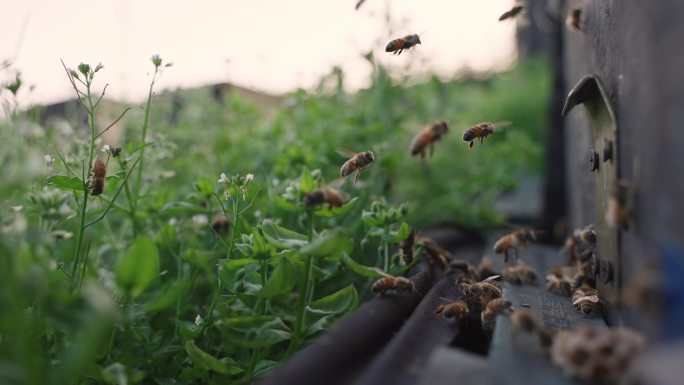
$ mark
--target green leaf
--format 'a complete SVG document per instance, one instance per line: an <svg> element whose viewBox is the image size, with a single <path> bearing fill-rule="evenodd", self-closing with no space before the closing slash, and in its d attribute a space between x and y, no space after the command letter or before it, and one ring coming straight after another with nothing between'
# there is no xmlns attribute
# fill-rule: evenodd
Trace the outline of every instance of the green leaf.
<svg viewBox="0 0 684 385"><path fill-rule="evenodd" d="M228 340L237 345L249 348L260 348L267 347L291 338L291 332L279 317L271 316L245 316L240 317L224 319L217 322L216 326Z"/></svg>
<svg viewBox="0 0 684 385"><path fill-rule="evenodd" d="M183 339L187 340L191 340L199 336L203 328L202 324L198 325L194 322L184 321L180 321L179 333Z"/></svg>
<svg viewBox="0 0 684 385"><path fill-rule="evenodd" d="M305 194L313 191L316 187L316 183L314 177L308 169L304 168L303 172L300 178L300 191Z"/></svg>
<svg viewBox="0 0 684 385"><path fill-rule="evenodd" d="M401 241L403 241L407 239L411 231L411 229L407 222L402 222L402 223L397 231L396 230L395 238L394 242L397 243Z"/></svg>
<svg viewBox="0 0 684 385"><path fill-rule="evenodd" d="M305 315L305 322L308 326L305 334L309 336L327 329L338 320L356 308L358 304L358 295L354 286L351 284L346 287L332 294L317 300L313 302L307 307Z"/></svg>
<svg viewBox="0 0 684 385"><path fill-rule="evenodd" d="M243 369L237 366L236 362L228 357L225 357L221 359L216 358L201 349L195 345L194 341L190 340L185 343L185 348L187 353L194 365L205 369L212 370L218 373L230 375L235 375L244 371Z"/></svg>
<svg viewBox="0 0 684 385"><path fill-rule="evenodd" d="M106 383L115 385L130 384L132 385L141 382L145 377L145 373L134 368L128 368L124 365L118 362L110 365L102 370L102 378Z"/></svg>
<svg viewBox="0 0 684 385"><path fill-rule="evenodd" d="M325 256L337 253L349 253L353 248L353 242L347 234L340 230L336 229L337 230L329 231L309 244L303 246L300 250L300 254L303 256Z"/></svg>
<svg viewBox="0 0 684 385"><path fill-rule="evenodd" d="M273 368L279 365L279 362L265 359L263 359L258 362L255 366L254 372L257 377L269 371Z"/></svg>
<svg viewBox="0 0 684 385"><path fill-rule="evenodd" d="M197 192L206 198L210 198L214 195L215 187L214 189L215 184L211 181L207 179L201 179L194 182L193 186Z"/></svg>
<svg viewBox="0 0 684 385"><path fill-rule="evenodd" d="M357 274L367 277L373 278L377 278L382 277L388 275L383 270L376 267L371 267L363 265L353 260L349 255L345 253L341 258L344 264L351 270Z"/></svg>
<svg viewBox="0 0 684 385"><path fill-rule="evenodd" d="M119 261L116 270L116 277L119 287L134 297L136 297L150 285L159 275L159 257L157 248L155 244L150 238L143 236L134 241L132 245L127 249Z"/></svg>
<svg viewBox="0 0 684 385"><path fill-rule="evenodd" d="M229 292L243 292L247 281L255 281L256 279L255 273L261 268L258 260L251 258L230 259L220 264L219 273L219 277L223 285L227 288Z"/></svg>
<svg viewBox="0 0 684 385"><path fill-rule="evenodd" d="M70 177L63 175L52 175L47 178L47 182L48 186L56 188L67 191L84 191L84 185L83 181L79 178L75 177Z"/></svg>
<svg viewBox="0 0 684 385"><path fill-rule="evenodd" d="M314 211L314 215L318 217L328 218L332 218L332 217L344 215L350 212L354 208L354 204L358 199L358 197L354 197L343 205L339 207L334 207L331 209L324 205Z"/></svg>
<svg viewBox="0 0 684 385"><path fill-rule="evenodd" d="M265 220L260 228L265 239L275 247L283 249L300 247L306 244L307 238L305 235L296 232L274 224L272 220Z"/></svg>
<svg viewBox="0 0 684 385"><path fill-rule="evenodd" d="M189 286L189 281L184 279L175 282L168 287L164 287L161 291L161 294L144 306L144 307L147 312L154 313L164 309L176 303L179 297L183 296Z"/></svg>
<svg viewBox="0 0 684 385"><path fill-rule="evenodd" d="M294 286L297 278L296 269L293 263L287 258L281 258L280 261L269 278L265 285L259 294L259 296L269 298L276 295L289 292Z"/></svg>

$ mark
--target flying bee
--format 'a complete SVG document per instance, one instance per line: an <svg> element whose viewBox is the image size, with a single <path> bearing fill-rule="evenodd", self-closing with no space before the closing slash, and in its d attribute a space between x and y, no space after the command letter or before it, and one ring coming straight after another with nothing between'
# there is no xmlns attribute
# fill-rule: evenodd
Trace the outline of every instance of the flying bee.
<svg viewBox="0 0 684 385"><path fill-rule="evenodd" d="M614 227L621 229L628 229L631 215L629 208L627 206L629 188L626 182L618 182L612 189L609 195L605 213L605 220L608 225Z"/></svg>
<svg viewBox="0 0 684 385"><path fill-rule="evenodd" d="M91 191L91 195L95 196L102 194L105 186L106 166L105 162L98 158L94 162L92 169L92 174L91 178L88 182L88 185Z"/></svg>
<svg viewBox="0 0 684 385"><path fill-rule="evenodd" d="M413 292L415 288L414 284L408 278L402 277L387 276L382 278L381 278L374 282L371 289L373 293L381 295L385 295L386 292L391 291L395 292L396 294L409 293Z"/></svg>
<svg viewBox="0 0 684 385"><path fill-rule="evenodd" d="M510 313L512 310L512 305L510 301L502 298L496 298L488 302L486 308L482 311L481 316L482 325L484 330L489 331L493 330L495 325L497 315L502 315Z"/></svg>
<svg viewBox="0 0 684 385"><path fill-rule="evenodd" d="M435 309L434 314L441 314L445 318L449 319L453 318L456 322L461 322L466 319L469 313L469 309L467 304L464 301L460 300L458 301L452 302L445 304L440 305Z"/></svg>
<svg viewBox="0 0 684 385"><path fill-rule="evenodd" d="M574 310L586 316L594 316L598 314L600 310L600 301L597 290L584 283L572 294L572 303Z"/></svg>
<svg viewBox="0 0 684 385"><path fill-rule="evenodd" d="M420 160L424 159L426 153L429 146L430 156L432 156L434 151L434 144L444 136L447 134L449 129L447 123L443 120L439 120L429 124L419 132L416 135L413 139L410 145L410 152L412 156L420 154Z"/></svg>
<svg viewBox="0 0 684 385"><path fill-rule="evenodd" d="M414 230L412 229L407 239L403 240L399 242L400 254L403 260L406 264L410 263L413 259L414 253L414 249L416 242L416 235Z"/></svg>
<svg viewBox="0 0 684 385"><path fill-rule="evenodd" d="M354 183L356 182L361 171L367 167L375 161L375 157L373 151L365 151L357 153L353 153L349 158L342 166L340 170L340 175L345 178L355 172L356 172Z"/></svg>
<svg viewBox="0 0 684 385"><path fill-rule="evenodd" d="M570 296L572 292L571 287L571 281L564 275L559 267L554 267L546 276L546 287L548 291L561 295L566 296Z"/></svg>
<svg viewBox="0 0 684 385"><path fill-rule="evenodd" d="M504 263L507 263L509 257L508 252L509 250L513 250L514 261L518 262L518 248L527 246L529 243L536 242L537 240L538 231L527 229L519 229L502 237L494 244L493 249L495 253L504 253Z"/></svg>
<svg viewBox="0 0 684 385"><path fill-rule="evenodd" d="M512 122L499 122L495 123L487 122L481 122L465 130L462 137L463 141L468 142L468 149L472 148L475 140L479 139L481 146L486 138L494 133L494 128L500 129L510 125Z"/></svg>
<svg viewBox="0 0 684 385"><path fill-rule="evenodd" d="M505 268L502 272L503 279L508 282L519 285L528 285L533 284L536 280L536 274L535 270L531 267L522 263L515 266Z"/></svg>
<svg viewBox="0 0 684 385"><path fill-rule="evenodd" d="M446 250L437 245L435 241L429 238L420 236L417 239L417 244L423 247L426 254L429 258L430 262L434 263L443 268L449 265L449 261L453 259L452 255Z"/></svg>
<svg viewBox="0 0 684 385"><path fill-rule="evenodd" d="M222 233L226 233L230 226L230 220L222 213L216 213L213 217L210 225L211 225L217 236Z"/></svg>
<svg viewBox="0 0 684 385"><path fill-rule="evenodd" d="M419 35L415 34L410 34L412 35L407 35L402 38L398 38L391 41L387 44L386 48L386 52L392 52L397 55L401 54L403 50L407 50L412 47L418 44L422 44Z"/></svg>
<svg viewBox="0 0 684 385"><path fill-rule="evenodd" d="M323 187L315 190L305 195L304 202L307 207L313 207L322 205L327 204L330 210L334 207L341 207L344 203L344 198L341 192L331 187Z"/></svg>
<svg viewBox="0 0 684 385"><path fill-rule="evenodd" d="M568 28L572 30L577 32L584 33L582 26L581 27L582 22L581 18L582 14L582 8L575 8L569 13L566 19L566 24Z"/></svg>
<svg viewBox="0 0 684 385"><path fill-rule="evenodd" d="M513 7L508 11L507 11L500 16L498 20L501 21L511 18L513 18L520 14L524 9L525 8L521 5L517 5Z"/></svg>

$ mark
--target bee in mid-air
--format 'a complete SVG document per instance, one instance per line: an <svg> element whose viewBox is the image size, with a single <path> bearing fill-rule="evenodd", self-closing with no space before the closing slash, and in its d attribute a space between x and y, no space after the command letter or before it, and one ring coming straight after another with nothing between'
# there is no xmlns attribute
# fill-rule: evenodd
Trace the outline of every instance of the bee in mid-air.
<svg viewBox="0 0 684 385"><path fill-rule="evenodd" d="M566 19L566 24L568 28L572 30L577 32L584 33L581 23L582 9L580 8L575 8L569 13Z"/></svg>
<svg viewBox="0 0 684 385"><path fill-rule="evenodd" d="M305 195L304 202L307 207L314 207L326 204L328 205L329 209L342 206L344 203L344 198L341 192L331 187L323 187L315 190Z"/></svg>
<svg viewBox="0 0 684 385"><path fill-rule="evenodd" d="M381 295L385 295L386 292L391 291L397 294L410 293L414 291L415 287L413 283L408 278L402 277L388 276L381 278L374 282L371 289L373 293Z"/></svg>
<svg viewBox="0 0 684 385"><path fill-rule="evenodd" d="M344 151L343 155L350 155L348 160L343 164L340 170L340 175L345 178L355 172L356 172L354 183L356 182L361 171L367 167L375 161L375 157L373 151L363 151L363 152L348 154Z"/></svg>
<svg viewBox="0 0 684 385"><path fill-rule="evenodd" d="M483 141L490 135L494 134L494 127L493 123L487 122L482 122L484 123L479 123L467 129L464 133L462 138L464 142L468 142L468 149L473 147L474 140L479 139L482 146Z"/></svg>
<svg viewBox="0 0 684 385"><path fill-rule="evenodd" d="M419 35L415 34L411 34L400 38L395 39L389 42L386 47L386 52L392 52L397 55L402 53L402 51L407 50L412 47L418 44L422 44Z"/></svg>
<svg viewBox="0 0 684 385"><path fill-rule="evenodd" d="M511 18L513 18L520 14L524 9L525 8L521 5L517 5L513 7L508 11L507 11L500 16L498 20L501 21Z"/></svg>
<svg viewBox="0 0 684 385"><path fill-rule="evenodd" d="M536 280L537 275L534 269L526 264L520 263L519 265L504 268L502 272L503 279L508 282L519 285L528 285L533 284Z"/></svg>
<svg viewBox="0 0 684 385"><path fill-rule="evenodd" d="M594 316L598 314L600 310L600 301L597 290L586 284L582 284L572 295L572 304L574 309L578 312L586 316Z"/></svg>
<svg viewBox="0 0 684 385"><path fill-rule="evenodd" d="M512 303L508 300L501 298L495 298L488 302L486 308L482 311L481 316L482 325L484 330L489 331L493 330L495 325L497 315L502 315L510 313L512 310Z"/></svg>
<svg viewBox="0 0 684 385"><path fill-rule="evenodd" d="M452 318L459 322L463 321L467 317L469 313L469 309L467 304L463 301L459 300L459 301L452 302L445 304L440 305L435 309L434 314L440 314L444 317L448 319Z"/></svg>
<svg viewBox="0 0 684 385"><path fill-rule="evenodd" d="M103 193L105 184L106 168L105 162L98 158L95 161L92 168L92 174L91 178L88 182L88 186L91 191L91 195L95 196Z"/></svg>
<svg viewBox="0 0 684 385"><path fill-rule="evenodd" d="M416 242L416 232L412 229L407 239L403 240L399 242L400 254L403 260L406 264L410 263L413 259L414 253L414 249Z"/></svg>
<svg viewBox="0 0 684 385"><path fill-rule="evenodd" d="M519 229L502 237L494 244L493 249L496 254L503 253L505 263L509 260L508 251L513 250L514 261L518 262L518 248L527 246L529 243L536 242L538 231L527 229Z"/></svg>
<svg viewBox="0 0 684 385"><path fill-rule="evenodd" d="M410 152L412 156L420 154L420 159L424 159L426 153L429 146L430 156L432 156L434 149L434 144L448 133L449 128L446 122L441 119L430 124L421 130L413 139L410 145Z"/></svg>

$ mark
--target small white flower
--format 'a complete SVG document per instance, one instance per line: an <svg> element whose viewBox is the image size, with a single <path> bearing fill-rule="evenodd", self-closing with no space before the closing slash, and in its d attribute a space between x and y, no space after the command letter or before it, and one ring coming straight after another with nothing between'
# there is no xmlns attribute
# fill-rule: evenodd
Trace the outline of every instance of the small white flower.
<svg viewBox="0 0 684 385"><path fill-rule="evenodd" d="M43 159L47 166L50 167L54 164L55 158L48 154L44 154L46 155L43 155Z"/></svg>
<svg viewBox="0 0 684 385"><path fill-rule="evenodd" d="M197 214L192 217L192 221L198 224L202 224L200 225L206 224L208 223L208 219L207 215L203 214Z"/></svg>
<svg viewBox="0 0 684 385"><path fill-rule="evenodd" d="M200 326L204 321L202 317L198 314L197 315L194 322L196 324L194 325Z"/></svg>
<svg viewBox="0 0 684 385"><path fill-rule="evenodd" d="M177 218L173 217L169 219L168 224L172 226L176 225L178 222Z"/></svg>
<svg viewBox="0 0 684 385"><path fill-rule="evenodd" d="M226 175L225 173L221 173L220 178L218 181L218 183L224 184L228 183L229 179Z"/></svg>
<svg viewBox="0 0 684 385"><path fill-rule="evenodd" d="M250 173L248 173L245 178L245 185L249 184L253 179L254 177L254 175Z"/></svg>
<svg viewBox="0 0 684 385"><path fill-rule="evenodd" d="M111 148L110 145L107 144L103 146L100 150L100 151L105 153L109 153L111 152Z"/></svg>

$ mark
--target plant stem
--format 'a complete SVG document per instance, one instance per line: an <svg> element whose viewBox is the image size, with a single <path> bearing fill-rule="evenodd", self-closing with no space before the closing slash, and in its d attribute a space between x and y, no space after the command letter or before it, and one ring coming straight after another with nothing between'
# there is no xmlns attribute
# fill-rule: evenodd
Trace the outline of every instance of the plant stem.
<svg viewBox="0 0 684 385"><path fill-rule="evenodd" d="M305 265L305 272L300 285L300 292L297 304L295 324L294 327L294 334L287 352L289 355L299 344L301 342L303 330L303 320L306 307L310 303L310 298L313 292L312 276L313 268L313 256L308 256ZM306 210L309 218L309 225L307 233L307 238L309 245L312 241L313 237L313 214L311 210Z"/></svg>
<svg viewBox="0 0 684 385"><path fill-rule="evenodd" d="M72 281L71 290L76 289L76 273L78 265L80 261L82 245L85 229L85 220L89 193L86 181L90 179L92 174L92 166L94 154L95 129L94 118L94 112L90 88L90 80L86 84L86 96L88 104L86 109L88 114L91 134L90 139L89 160L83 174L88 176L83 182L84 186L83 201L80 207L81 209L75 254L73 259L72 274L71 273Z"/></svg>
<svg viewBox="0 0 684 385"><path fill-rule="evenodd" d="M145 110L144 120L142 130L140 153L140 164L135 187L135 198L133 206L133 213L132 217L135 218L138 203L142 187L142 177L144 170L144 165L145 143L147 135L150 107L151 109L151 102L153 94L153 90L156 78L158 72L158 68L155 69L149 89ZM136 224L134 221L134 233L136 230Z"/></svg>
<svg viewBox="0 0 684 385"><path fill-rule="evenodd" d="M383 239L384 247L384 271L388 273L389 263L389 247L388 243L386 239ZM389 229L387 226L385 229L385 235L388 234Z"/></svg>

